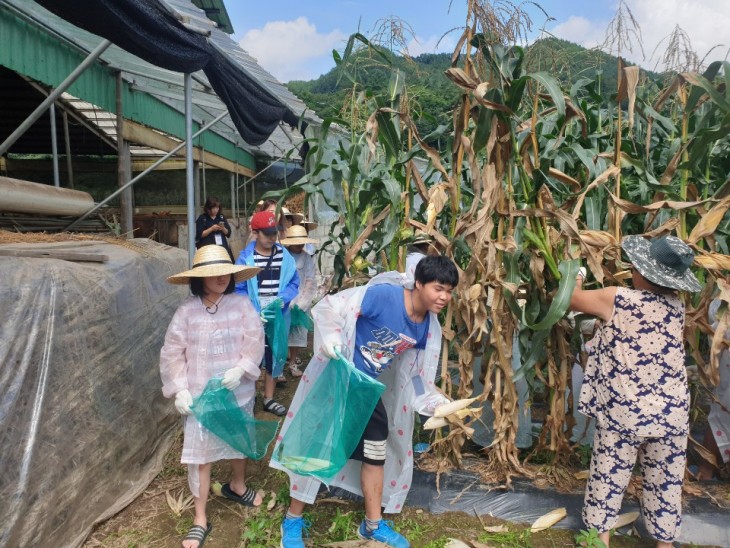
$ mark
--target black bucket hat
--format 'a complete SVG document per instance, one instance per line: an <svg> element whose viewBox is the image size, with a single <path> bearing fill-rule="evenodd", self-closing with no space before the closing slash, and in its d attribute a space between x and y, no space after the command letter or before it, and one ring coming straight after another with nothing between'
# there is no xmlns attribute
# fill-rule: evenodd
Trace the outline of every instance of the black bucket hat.
<svg viewBox="0 0 730 548"><path fill-rule="evenodd" d="M668 288L698 293L701 289L701 285L690 269L694 259L694 253L690 247L680 239L674 236L664 236L650 241L641 236L626 236L622 242L622 248L628 256L630 261L643 277L657 285Z"/></svg>

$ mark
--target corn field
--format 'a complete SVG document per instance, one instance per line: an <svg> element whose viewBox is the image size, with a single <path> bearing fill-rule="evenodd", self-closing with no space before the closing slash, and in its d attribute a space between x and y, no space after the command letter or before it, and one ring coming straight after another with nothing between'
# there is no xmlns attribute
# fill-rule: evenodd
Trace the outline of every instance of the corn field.
<svg viewBox="0 0 730 548"><path fill-rule="evenodd" d="M706 388L718 382L718 356L724 345L721 335L708 343L707 305L715 295L730 303L730 289L722 273L730 268L730 176L730 64L724 60L674 71L657 84L637 67L619 63L619 90L601 90L595 78L582 77L565 86L553 76L555 66L527 66L524 49L516 44L532 23L513 3L469 0L466 22L446 75L462 92L451 125L421 137L411 116L407 83L394 68L388 93L379 97L357 87L357 78L348 71L348 60L364 50L387 63L383 50L360 34L353 35L338 63L353 84L352 107L365 126L338 120L347 130L344 139L327 119L310 152L308 174L287 192L319 193L340 216L325 247L335 254L336 285L362 283L371 271L403 267L404 252L416 229L425 230L460 269L460 282L444 318L443 391L457 399L472 395L474 359L482 359L483 400L488 400L494 412L493 442L484 452L484 476L508 483L514 475L535 475L529 459L537 452L550 454L548 472L559 475L575 453L570 440L574 419L565 401L580 340L566 314L579 265L586 264L593 286L622 284L630 277L618 246L624 234L675 234L695 248L695 273L706 285L699 295L687 296L686 346ZM546 413L532 453L521 456L515 442L520 409L515 382L518 375L545 394ZM438 470L460 465L469 425L457 420L433 441L434 463ZM613 43L620 57L631 15L619 12ZM519 368L513 368L513 343L522 352ZM722 316L719 334L730 326L730 315ZM452 385L450 367L458 369L458 384Z"/></svg>

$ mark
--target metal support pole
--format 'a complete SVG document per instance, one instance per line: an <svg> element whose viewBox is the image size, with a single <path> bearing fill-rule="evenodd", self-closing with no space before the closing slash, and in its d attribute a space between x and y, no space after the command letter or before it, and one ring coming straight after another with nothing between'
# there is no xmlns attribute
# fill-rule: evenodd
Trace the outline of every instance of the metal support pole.
<svg viewBox="0 0 730 548"><path fill-rule="evenodd" d="M9 149L43 114L68 88L113 42L104 39L65 80L52 92L0 146L0 156L3 156Z"/></svg>
<svg viewBox="0 0 730 548"><path fill-rule="evenodd" d="M60 187L59 164L57 141L56 114L55 109L55 103L51 103L49 108L51 131L51 142L52 154L53 174L54 186Z"/></svg>
<svg viewBox="0 0 730 548"><path fill-rule="evenodd" d="M202 197L201 192L200 162L193 160L193 173L194 195L194 208L197 212L204 202L204 198Z"/></svg>
<svg viewBox="0 0 730 548"><path fill-rule="evenodd" d="M63 229L63 231L67 231L105 205L127 188L131 186L141 179L188 144L192 140L186 140L178 145L169 152L155 162L141 173L132 179L122 187L117 190L105 199L94 206L81 216ZM193 135L193 139L205 131L229 114L225 111Z"/></svg>
<svg viewBox="0 0 730 548"><path fill-rule="evenodd" d="M62 113L64 134L65 150L67 169L68 187L72 189L74 188L73 177L73 171L71 151L70 135L69 128L67 111L63 108Z"/></svg>
<svg viewBox="0 0 730 548"><path fill-rule="evenodd" d="M131 177L131 171L126 168L132 163L129 161L130 151L129 146L123 136L124 130L124 122L122 96L123 94L123 81L121 71L116 74L116 112L117 146L118 157L117 176L118 187L126 189L120 194L120 217L121 233L125 235L128 239L133 237L133 187L126 187L126 183Z"/></svg>
<svg viewBox="0 0 730 548"><path fill-rule="evenodd" d="M192 73L186 73L184 77L185 126L186 136L186 180L187 202L188 242L189 266L192 267L193 259L195 248L195 195L193 165L193 145L192 124Z"/></svg>
<svg viewBox="0 0 730 548"><path fill-rule="evenodd" d="M235 220L236 218L235 190L234 192L235 187L234 174L230 172L229 177L231 197L231 218Z"/></svg>
<svg viewBox="0 0 730 548"><path fill-rule="evenodd" d="M205 157L205 151L203 143L201 137L200 142L200 155L201 159L200 163L202 174L202 187L201 204L205 199L206 201L208 196L207 189Z"/></svg>

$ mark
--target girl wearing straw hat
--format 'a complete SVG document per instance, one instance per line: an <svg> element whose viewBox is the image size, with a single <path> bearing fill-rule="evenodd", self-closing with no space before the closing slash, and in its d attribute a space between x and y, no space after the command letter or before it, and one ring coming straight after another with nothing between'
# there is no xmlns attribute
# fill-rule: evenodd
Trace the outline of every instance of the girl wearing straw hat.
<svg viewBox="0 0 730 548"><path fill-rule="evenodd" d="M262 501L253 488L246 487L245 478L246 461L243 454L233 449L202 426L191 414L192 399L200 395L211 378L222 377L222 386L233 391L239 404L248 414L252 414L255 394L255 382L260 373L259 365L264 353L264 333L256 311L247 296L234 294L235 283L248 280L259 272L260 268L232 264L225 247L210 245L196 250L191 269L169 277L167 281L173 284L189 284L192 295L179 306L168 328L160 355L160 367L163 395L168 398L175 397L175 407L184 419L184 439L181 462L188 465L188 483L194 498L194 523L182 543L183 548L201 548L213 526L207 521L206 506L210 483L211 463L225 459L231 462L232 473L230 482L223 486L223 495L246 506L259 506Z"/></svg>
<svg viewBox="0 0 730 548"><path fill-rule="evenodd" d="M682 485L686 461L686 450L689 425L689 394L685 369L684 332L685 308L678 291L698 292L702 288L689 268L695 258L692 249L676 236L666 236L649 241L641 236L627 236L621 246L631 262L633 288L611 287L588 291L582 289L583 275L579 275L570 305L573 310L596 316L604 322L594 339L587 365L580 397L579 412L596 419L593 452L583 511L583 520L587 527L597 529L600 538L608 548L610 531L614 526L638 454L642 477L642 511L647 531L657 542L657 548L668 548L679 535L681 522Z"/></svg>
<svg viewBox="0 0 730 548"><path fill-rule="evenodd" d="M305 244L316 244L317 240L309 237L306 228L301 225L292 225L287 229L286 237L279 242L285 246L294 259L300 282L299 292L292 302L292 307L296 306L305 312L309 312L317 289L315 264L311 255L304 251ZM289 336L289 368L293 377L303 376L299 368L302 364L299 354L300 348L307 348L307 331L305 327L299 326L292 329Z"/></svg>

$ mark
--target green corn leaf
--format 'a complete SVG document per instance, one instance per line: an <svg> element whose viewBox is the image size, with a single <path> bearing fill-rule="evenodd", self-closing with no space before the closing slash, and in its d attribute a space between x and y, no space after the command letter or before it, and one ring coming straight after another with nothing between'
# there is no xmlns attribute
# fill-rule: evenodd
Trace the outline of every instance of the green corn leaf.
<svg viewBox="0 0 730 548"><path fill-rule="evenodd" d="M544 72L536 72L528 75L528 77L540 83L546 90L550 96L560 116L565 116L565 99L559 83L554 77Z"/></svg>
<svg viewBox="0 0 730 548"><path fill-rule="evenodd" d="M548 311L543 319L534 324L529 324L526 320L523 313L523 321L529 329L536 331L540 331L549 329L564 316L569 307L573 291L575 286L576 278L580 264L579 260L566 260L560 262L558 269L562 276L559 285L558 290L551 303Z"/></svg>

